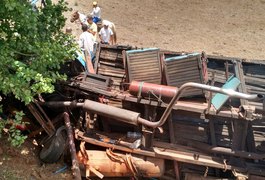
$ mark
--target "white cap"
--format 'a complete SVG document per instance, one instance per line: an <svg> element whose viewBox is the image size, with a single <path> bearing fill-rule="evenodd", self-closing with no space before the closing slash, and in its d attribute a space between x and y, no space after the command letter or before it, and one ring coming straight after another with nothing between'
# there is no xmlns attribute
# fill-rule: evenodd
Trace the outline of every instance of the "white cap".
<svg viewBox="0 0 265 180"><path fill-rule="evenodd" d="M107 21L103 20L102 23L103 26L109 26L109 23Z"/></svg>

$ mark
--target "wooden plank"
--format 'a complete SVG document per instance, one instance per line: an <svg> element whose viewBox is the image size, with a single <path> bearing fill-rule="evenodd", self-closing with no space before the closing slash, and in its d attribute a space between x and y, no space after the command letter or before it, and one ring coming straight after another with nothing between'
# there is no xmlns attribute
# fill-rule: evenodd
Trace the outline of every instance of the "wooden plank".
<svg viewBox="0 0 265 180"><path fill-rule="evenodd" d="M96 54L96 58L94 66L95 71L97 74L98 70L99 60L101 48L101 43L99 43L98 48Z"/></svg>

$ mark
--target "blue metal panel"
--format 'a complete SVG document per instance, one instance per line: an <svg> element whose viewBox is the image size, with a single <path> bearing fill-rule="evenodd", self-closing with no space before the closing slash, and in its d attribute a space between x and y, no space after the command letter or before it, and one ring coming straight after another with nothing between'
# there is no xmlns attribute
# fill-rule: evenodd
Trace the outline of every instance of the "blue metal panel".
<svg viewBox="0 0 265 180"><path fill-rule="evenodd" d="M126 52L127 54L136 53L146 52L150 51L159 50L158 48L147 48L143 49L131 50L127 50Z"/></svg>
<svg viewBox="0 0 265 180"><path fill-rule="evenodd" d="M197 56L201 54L199 53L194 53L190 54L184 55L172 57L170 58L166 58L165 61L167 61L178 60L187 58Z"/></svg>
<svg viewBox="0 0 265 180"><path fill-rule="evenodd" d="M220 109L225 103L229 98L229 96L223 94L217 93L213 98L211 102L213 106L214 106L217 111L221 110ZM236 90L237 88L240 84L240 80L237 78L233 76L231 76L222 87L224 89L229 89Z"/></svg>

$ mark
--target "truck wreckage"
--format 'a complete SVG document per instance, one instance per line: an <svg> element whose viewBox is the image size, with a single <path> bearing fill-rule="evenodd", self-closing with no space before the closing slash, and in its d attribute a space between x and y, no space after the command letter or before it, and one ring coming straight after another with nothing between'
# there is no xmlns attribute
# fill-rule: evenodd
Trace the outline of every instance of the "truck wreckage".
<svg viewBox="0 0 265 180"><path fill-rule="evenodd" d="M181 53L162 50L155 48L140 49L129 46L119 46L99 45L97 51L92 73L88 73L77 60L67 63L61 70L68 75L69 79L56 85L56 92L30 104L28 108L43 128L33 133L32 136L42 130L46 132L48 136L43 142L43 147L40 153L41 160L48 163L56 162L68 146L71 154L73 175L77 179L84 177L133 177L137 179L145 178L178 179L185 179L189 180L201 178L218 179L222 178L231 179L265 179L265 107L264 103L265 85L265 61L249 61L244 59L208 56L204 53ZM61 127L63 118L66 125Z"/></svg>

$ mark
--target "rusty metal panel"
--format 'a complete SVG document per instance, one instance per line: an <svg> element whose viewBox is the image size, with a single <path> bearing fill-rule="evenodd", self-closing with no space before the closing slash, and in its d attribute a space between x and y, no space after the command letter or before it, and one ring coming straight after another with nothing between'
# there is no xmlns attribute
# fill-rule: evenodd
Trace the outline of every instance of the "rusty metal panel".
<svg viewBox="0 0 265 180"><path fill-rule="evenodd" d="M204 83L203 82L201 67L201 55L198 53L192 53L194 54L190 54L181 56L177 56L169 58L166 58L164 62L165 64L165 72L167 83L168 85L178 87L188 82ZM190 89L186 91L181 95L186 97L189 96L200 95L204 92L203 91L198 89Z"/></svg>
<svg viewBox="0 0 265 180"><path fill-rule="evenodd" d="M111 88L112 82L111 78L107 77L97 74L95 74L87 73L84 77L82 81L78 83L80 84L80 88L83 87L90 86L94 86L92 87L105 90L109 90L110 86Z"/></svg>
<svg viewBox="0 0 265 180"><path fill-rule="evenodd" d="M119 91L121 89L122 85L125 81L126 77L126 73L125 73L123 57L122 52L124 50L129 50L133 48L130 46L116 46L106 45L100 44L97 54L97 58L95 63L95 67L96 73L104 76L109 77L113 80L112 88Z"/></svg>
<svg viewBox="0 0 265 180"><path fill-rule="evenodd" d="M132 80L148 82L148 83L161 84L161 79L162 79L160 62L159 49L155 48L152 48L148 49L134 50L126 51L126 57L128 70L129 82L133 81Z"/></svg>

